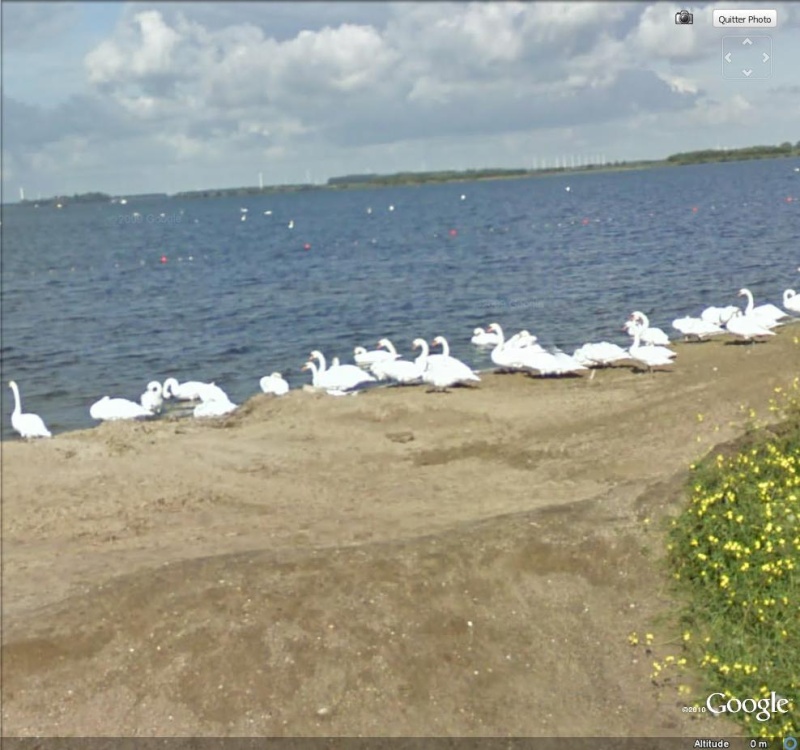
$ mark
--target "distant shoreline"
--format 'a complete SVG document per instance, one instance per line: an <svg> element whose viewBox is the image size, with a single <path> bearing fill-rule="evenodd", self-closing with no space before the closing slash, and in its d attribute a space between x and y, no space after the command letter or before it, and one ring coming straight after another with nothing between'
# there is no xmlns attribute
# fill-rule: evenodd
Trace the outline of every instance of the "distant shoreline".
<svg viewBox="0 0 800 750"><path fill-rule="evenodd" d="M191 191L183 191L172 194L158 193L118 196L97 192L3 203L2 207L11 206L29 207L52 206L61 207L69 203L125 202L158 198L189 198L248 197L280 193L360 189L382 187L413 186L509 179L520 179L561 175L576 175L631 171L698 164L800 157L800 140L794 146L787 142L778 146L759 146L729 150L708 150L679 153L660 160L645 160L614 162L599 165L593 164L577 167L570 166L535 169L506 169L496 168L461 170L443 170L428 172L404 172L381 175L377 174L346 175L329 179L326 184L290 184L259 187L213 188Z"/></svg>

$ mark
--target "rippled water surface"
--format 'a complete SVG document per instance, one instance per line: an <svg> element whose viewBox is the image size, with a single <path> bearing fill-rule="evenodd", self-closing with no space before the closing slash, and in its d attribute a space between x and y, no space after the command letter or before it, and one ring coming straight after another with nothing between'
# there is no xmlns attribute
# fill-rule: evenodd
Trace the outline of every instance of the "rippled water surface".
<svg viewBox="0 0 800 750"><path fill-rule="evenodd" d="M475 351L468 342L473 327L498 320L509 332L528 327L544 343L570 350L590 340L628 341L619 326L634 308L651 313L651 323L668 330L672 319L712 304L741 304L735 292L747 285L760 301L779 303L783 289L800 285L800 180L794 160L772 160L627 172L337 192L323 191L244 198L131 200L126 204L67 205L62 209L7 206L2 215L3 438L10 437L11 378L20 384L25 410L41 414L53 432L92 426L88 405L105 394L137 400L149 380L169 377L217 381L237 404L258 391L258 378L278 369L295 387L311 379L298 370L314 347L349 362L354 345L371 346L387 335L407 354L413 337L448 336L455 354L481 369L491 365L488 353Z"/></svg>

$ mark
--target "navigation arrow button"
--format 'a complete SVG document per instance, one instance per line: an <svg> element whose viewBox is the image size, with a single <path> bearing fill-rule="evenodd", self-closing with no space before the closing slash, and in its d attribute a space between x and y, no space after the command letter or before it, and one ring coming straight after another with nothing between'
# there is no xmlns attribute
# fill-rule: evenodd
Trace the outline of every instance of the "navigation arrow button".
<svg viewBox="0 0 800 750"><path fill-rule="evenodd" d="M770 59L770 57L765 51L763 54L762 52L763 59L763 63L767 63Z"/></svg>
<svg viewBox="0 0 800 750"><path fill-rule="evenodd" d="M744 45L752 45L753 43L749 38L745 38L742 43Z"/></svg>
<svg viewBox="0 0 800 750"><path fill-rule="evenodd" d="M725 61L729 63L732 61L731 58L731 54L729 51L724 57Z"/></svg>
<svg viewBox="0 0 800 750"><path fill-rule="evenodd" d="M750 69L743 69L742 72L745 76L746 77L750 77L751 73L752 75L752 70Z"/></svg>

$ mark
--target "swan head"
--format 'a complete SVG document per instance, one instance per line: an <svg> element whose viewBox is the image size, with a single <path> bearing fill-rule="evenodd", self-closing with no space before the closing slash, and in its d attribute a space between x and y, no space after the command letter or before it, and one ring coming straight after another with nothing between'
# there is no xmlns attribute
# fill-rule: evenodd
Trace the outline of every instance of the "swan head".
<svg viewBox="0 0 800 750"><path fill-rule="evenodd" d="M282 374L279 372L272 372L269 377L275 379L282 379Z"/></svg>
<svg viewBox="0 0 800 750"><path fill-rule="evenodd" d="M480 327L476 327L473 331L473 335L480 335L485 333L484 329Z"/></svg>
<svg viewBox="0 0 800 750"><path fill-rule="evenodd" d="M424 339L418 338L412 342L412 349L423 348L427 346L427 342Z"/></svg>
<svg viewBox="0 0 800 750"><path fill-rule="evenodd" d="M752 294L750 290L746 288L741 288L738 292L737 296L751 296L751 293Z"/></svg>
<svg viewBox="0 0 800 750"><path fill-rule="evenodd" d="M366 348L361 346L356 346L354 349L354 355L358 356L356 355L366 354L367 352Z"/></svg>
<svg viewBox="0 0 800 750"><path fill-rule="evenodd" d="M318 350L314 350L309 354L310 359L320 359L323 357L322 353Z"/></svg>
<svg viewBox="0 0 800 750"><path fill-rule="evenodd" d="M161 394L162 392L162 385L157 381L150 381L147 386L146 390L149 392Z"/></svg>
<svg viewBox="0 0 800 750"><path fill-rule="evenodd" d="M500 329L500 325L495 322L491 322L488 326L486 330L490 332L492 332L499 333Z"/></svg>
<svg viewBox="0 0 800 750"><path fill-rule="evenodd" d="M430 345L432 346L443 345L445 339L441 336L437 336L432 340Z"/></svg>
<svg viewBox="0 0 800 750"><path fill-rule="evenodd" d="M377 346L379 348L389 348L390 341L387 338L383 338L378 341Z"/></svg>

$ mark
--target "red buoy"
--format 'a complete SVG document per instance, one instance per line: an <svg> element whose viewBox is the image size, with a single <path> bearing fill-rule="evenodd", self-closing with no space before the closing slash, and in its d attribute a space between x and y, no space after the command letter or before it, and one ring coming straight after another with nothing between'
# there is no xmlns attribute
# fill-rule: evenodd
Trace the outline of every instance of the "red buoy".
<svg viewBox="0 0 800 750"><path fill-rule="evenodd" d="M166 255L162 255L160 259L160 262L163 264L167 263L167 257Z"/></svg>
<svg viewBox="0 0 800 750"><path fill-rule="evenodd" d="M304 247L304 250L310 250L311 248L311 244L309 243L305 243L303 247Z"/></svg>
<svg viewBox="0 0 800 750"><path fill-rule="evenodd" d="M458 233L456 229L454 228L453 228L449 230L449 234L452 238L453 237L457 236Z"/></svg>

